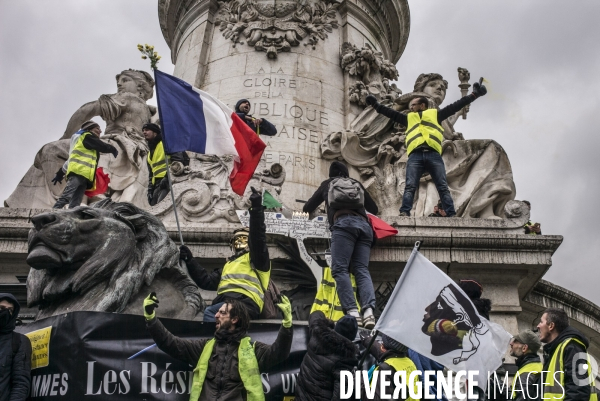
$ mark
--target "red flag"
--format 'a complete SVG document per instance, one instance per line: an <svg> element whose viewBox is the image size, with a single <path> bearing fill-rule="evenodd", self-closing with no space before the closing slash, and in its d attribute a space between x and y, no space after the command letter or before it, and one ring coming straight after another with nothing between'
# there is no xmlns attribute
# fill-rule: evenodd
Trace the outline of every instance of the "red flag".
<svg viewBox="0 0 600 401"><path fill-rule="evenodd" d="M367 212L368 217L376 238L381 239L389 236L393 236L397 234L398 230L388 224L376 216Z"/></svg>
<svg viewBox="0 0 600 401"><path fill-rule="evenodd" d="M104 194L107 190L110 182L110 177L106 174L104 172L102 167L97 167L95 175L96 176L94 186L92 189L85 191L85 195L88 197L92 197L100 194Z"/></svg>
<svg viewBox="0 0 600 401"><path fill-rule="evenodd" d="M247 185L255 171L266 145L254 131L234 112L231 116L233 122L231 129L235 142L235 147L238 153L240 161L234 161L234 167L230 175L230 183L233 191L242 197Z"/></svg>

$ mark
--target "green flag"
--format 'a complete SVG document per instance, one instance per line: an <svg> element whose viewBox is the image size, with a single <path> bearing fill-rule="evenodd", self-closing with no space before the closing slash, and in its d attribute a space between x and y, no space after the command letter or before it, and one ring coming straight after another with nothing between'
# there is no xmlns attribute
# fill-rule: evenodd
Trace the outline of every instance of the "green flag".
<svg viewBox="0 0 600 401"><path fill-rule="evenodd" d="M264 190L263 197L263 206L268 209L277 208L281 208L282 204L275 199L267 190Z"/></svg>

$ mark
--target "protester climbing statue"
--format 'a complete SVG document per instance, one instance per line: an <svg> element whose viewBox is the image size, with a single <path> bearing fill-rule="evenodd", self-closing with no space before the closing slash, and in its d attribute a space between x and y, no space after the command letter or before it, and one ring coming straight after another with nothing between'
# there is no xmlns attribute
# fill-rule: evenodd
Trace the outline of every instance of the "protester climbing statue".
<svg viewBox="0 0 600 401"><path fill-rule="evenodd" d="M79 129L82 123L99 115L107 124L102 139L117 148L119 153L116 159L109 155L100 156L99 165L110 175L109 194L114 201L127 201L142 207L146 201L147 170L146 161L147 145L142 135L141 129L144 124L158 119L157 108L146 103L153 95L154 80L146 71L130 70L123 71L116 76L117 93L100 96L97 100L89 102L80 107L72 116L61 139L44 145L37 154L33 164L15 191L5 202L7 207L51 208L63 189L63 185L53 185L51 181L55 174L68 157L70 137Z"/></svg>
<svg viewBox="0 0 600 401"><path fill-rule="evenodd" d="M381 114L368 105L350 124L348 130L330 133L322 142L321 149L324 158L343 160L358 173L362 182L379 206L382 215L397 215L404 191L406 162L405 127L400 126ZM446 169L448 183L458 217L489 218L503 218L505 204L514 198L516 193L510 163L504 150L497 142L487 139L467 140L453 128L459 117L469 111L466 107L442 123L444 140L442 146L442 156ZM415 83L413 91L395 98L377 96L379 103L404 113L408 113L408 104L415 97L426 96L431 107L439 108L445 100L448 84L439 73L420 74ZM440 200L436 188L429 175L424 175L415 194L411 216L428 216Z"/></svg>

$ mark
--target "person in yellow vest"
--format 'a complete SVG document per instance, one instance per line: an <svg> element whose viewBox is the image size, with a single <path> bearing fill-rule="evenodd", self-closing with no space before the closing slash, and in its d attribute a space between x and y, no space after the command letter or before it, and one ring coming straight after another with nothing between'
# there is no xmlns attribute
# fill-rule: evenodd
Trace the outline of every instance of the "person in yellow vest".
<svg viewBox="0 0 600 401"><path fill-rule="evenodd" d="M390 399L394 393L395 387L393 378L395 373L401 371L406 371L406 383L407 387L410 373L418 369L413 361L408 357L408 348L404 345L390 337L381 333L382 342L376 342L371 346L370 353L379 361L369 369L369 378L371 386L375 388L374 397L371 399L378 401L384 399ZM374 382L374 371L380 371L379 375L384 371L389 371L390 375L386 379L391 383L384 395L381 391L380 377ZM400 396L393 399L410 401L415 400L410 397L408 387L406 389L406 397L402 398L402 392L400 391ZM362 344L366 347L370 343L371 337L362 337ZM414 383L413 393L418 394L417 386L420 380L416 379Z"/></svg>
<svg viewBox="0 0 600 401"><path fill-rule="evenodd" d="M188 340L176 337L165 328L156 316L154 309L159 306L155 293L151 293L143 302L147 328L159 349L172 357L194 366L191 390L189 401L265 401L260 372L265 372L271 367L287 359L290 353L293 337L291 304L284 295L281 303L277 305L284 315L282 326L274 343L270 345L259 342L252 342L247 333L250 321L245 305L237 299L230 299L222 305L216 315L216 330L213 339Z"/></svg>
<svg viewBox="0 0 600 401"><path fill-rule="evenodd" d="M550 399L566 401L598 401L598 396L595 389L594 380L591 369L592 365L586 352L589 345L588 339L579 331L573 327L569 326L569 318L564 310L556 308L548 308L544 312L538 325L540 341L545 344L543 348L543 371L540 383L543 384L541 399Z"/></svg>
<svg viewBox="0 0 600 401"><path fill-rule="evenodd" d="M534 235L542 235L541 227L540 223L535 223L530 220L528 220L528 222L523 226L525 234ZM523 200L523 201L529 210L531 210L531 205L529 201L525 200Z"/></svg>
<svg viewBox="0 0 600 401"><path fill-rule="evenodd" d="M260 135L273 136L277 134L277 130L275 126L267 120L262 118L256 118L249 114L251 107L250 102L246 99L241 99L236 102L235 109L236 114L255 132Z"/></svg>
<svg viewBox="0 0 600 401"><path fill-rule="evenodd" d="M265 220L261 194L255 188L251 187L252 193L250 197L251 208L249 210L249 229L243 228L235 230L230 242L230 247L234 252L222 269L220 280L217 289L217 296L212 300L212 305L206 308L204 312L204 322L215 322L215 314L220 310L221 304L230 298L238 299L247 307L250 318L254 320L259 319L265 302L265 293L268 288L270 278L271 268L267 245Z"/></svg>
<svg viewBox="0 0 600 401"><path fill-rule="evenodd" d="M149 152L147 156L147 160L149 176L148 189L148 201L151 207L164 199L169 192L169 184L166 176L167 172L166 162L160 127L152 123L146 123L142 128L142 132L149 146ZM189 166L189 157L185 151L175 153L169 155L170 163L178 161L185 166Z"/></svg>
<svg viewBox="0 0 600 401"><path fill-rule="evenodd" d="M429 108L429 102L426 96L414 97L409 104L409 113L406 115L378 103L376 98L372 95L367 96L366 101L367 105L372 106L377 112L406 127L405 141L408 157L406 168L406 183L400 212L400 216L410 216L415 192L418 187L421 176L425 173L429 173L436 187L442 202L442 207L448 218L456 215L454 204L448 187L444 163L441 156L442 150L443 134L442 121L452 116L481 96L488 92L484 85L475 82L473 86L473 92L457 101L439 110L435 108Z"/></svg>
<svg viewBox="0 0 600 401"><path fill-rule="evenodd" d="M510 343L510 355L515 358L515 363L518 369L518 374L514 376L510 397L515 400L522 401L539 398L539 386L538 384L542 369L541 359L537 354L542 345L540 340L537 334L530 330L525 330L513 337Z"/></svg>
<svg viewBox="0 0 600 401"><path fill-rule="evenodd" d="M61 209L68 204L70 209L81 205L84 194L87 189L92 189L95 185L96 171L98 164L99 157L101 153L110 153L116 158L118 154L118 150L113 146L104 142L99 138L102 132L98 123L91 120L86 122L81 126L81 130L72 135L70 145L69 158L58 172L52 181L54 184L61 183L65 175L67 176L67 184L61 195L53 207L55 209Z"/></svg>

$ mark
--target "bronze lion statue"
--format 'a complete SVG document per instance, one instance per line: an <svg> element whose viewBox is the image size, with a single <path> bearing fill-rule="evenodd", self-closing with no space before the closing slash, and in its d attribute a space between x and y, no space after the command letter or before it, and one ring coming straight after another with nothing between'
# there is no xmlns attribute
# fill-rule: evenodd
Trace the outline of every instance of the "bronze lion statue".
<svg viewBox="0 0 600 401"><path fill-rule="evenodd" d="M157 315L183 319L192 319L203 310L204 304L198 288L185 271L179 265L179 251L160 220L130 203L116 203L106 199L89 207L83 206L68 210L57 210L32 217L33 228L29 231L27 264L32 267L27 280L28 306L40 306L36 319L76 311L93 311L142 314L142 300L152 291L157 291L162 302L157 310Z"/></svg>

